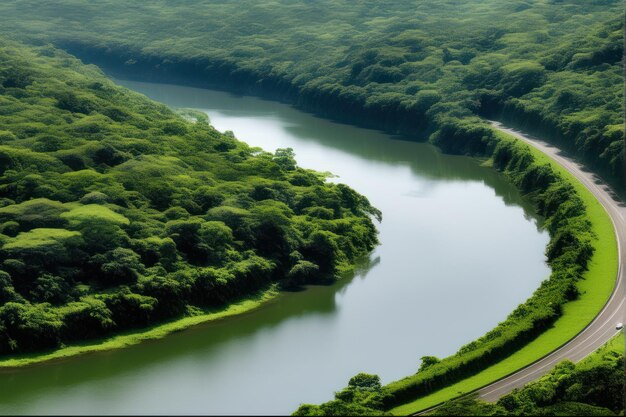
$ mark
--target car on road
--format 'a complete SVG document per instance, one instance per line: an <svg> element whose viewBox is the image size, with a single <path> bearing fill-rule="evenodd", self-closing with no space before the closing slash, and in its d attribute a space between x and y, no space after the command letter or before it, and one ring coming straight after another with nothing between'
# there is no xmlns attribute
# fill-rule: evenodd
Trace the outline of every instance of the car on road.
<svg viewBox="0 0 626 417"><path fill-rule="evenodd" d="M621 330L624 326L624 324L620 322L616 324L616 330Z"/></svg>

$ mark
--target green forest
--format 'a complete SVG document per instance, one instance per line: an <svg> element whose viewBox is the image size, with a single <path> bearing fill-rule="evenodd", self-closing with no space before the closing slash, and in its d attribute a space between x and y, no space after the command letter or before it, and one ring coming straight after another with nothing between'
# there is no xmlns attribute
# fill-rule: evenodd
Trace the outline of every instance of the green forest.
<svg viewBox="0 0 626 417"><path fill-rule="evenodd" d="M149 2L58 0L5 0L0 6L0 31L34 41L55 43L88 61L116 69L128 76L240 90L286 100L306 109L348 121L422 136L444 131L446 140L431 139L450 153L481 153L463 141L481 121L477 116L500 119L546 138L576 155L609 180L624 185L624 170L622 68L623 21L622 2L617 0L476 0L362 1L273 1L231 0L216 2L205 0L174 2L185 7L172 9L173 2L162 0Z"/></svg>
<svg viewBox="0 0 626 417"><path fill-rule="evenodd" d="M382 216L365 198L345 185L326 183L324 175L297 167L292 149L280 149L272 154L249 146L210 127L205 115L196 115L193 122L144 97L115 85L96 68L84 66L77 59L53 47L29 47L0 39L0 355L57 348L71 342L145 326L155 322L196 313L202 309L224 305L276 283L285 288L332 281L351 268L356 259L370 251L378 243L373 219Z"/></svg>

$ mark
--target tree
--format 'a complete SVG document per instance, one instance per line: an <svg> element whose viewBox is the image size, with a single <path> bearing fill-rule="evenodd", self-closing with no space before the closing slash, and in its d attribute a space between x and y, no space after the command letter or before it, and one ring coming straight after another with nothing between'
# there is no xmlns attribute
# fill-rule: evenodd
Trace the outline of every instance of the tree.
<svg viewBox="0 0 626 417"><path fill-rule="evenodd" d="M59 311L63 321L62 334L64 340L76 340L101 336L113 329L116 325L112 318L112 314L103 301L92 297L83 297L78 301L69 303Z"/></svg>
<svg viewBox="0 0 626 417"><path fill-rule="evenodd" d="M304 260L300 260L292 267L287 275L288 282L286 283L290 286L297 286L309 283L315 282L318 277L317 276L319 272L319 266L312 262Z"/></svg>
<svg viewBox="0 0 626 417"><path fill-rule="evenodd" d="M504 73L502 79L501 83L505 93L514 97L519 97L527 93L533 89L542 85L546 78L545 67L535 62L530 61L526 62L522 62L505 65L502 69Z"/></svg>
<svg viewBox="0 0 626 417"><path fill-rule="evenodd" d="M62 229L38 228L30 231L21 233L7 242L2 249L9 257L21 259L32 267L38 265L45 267L48 266L58 266L71 261L75 249L79 247L82 242L82 238L79 232Z"/></svg>
<svg viewBox="0 0 626 417"><path fill-rule="evenodd" d="M380 376L376 375L364 373L360 373L352 377L349 381L348 386L357 389L369 391L373 391L380 390L382 386L380 380Z"/></svg>
<svg viewBox="0 0 626 417"><path fill-rule="evenodd" d="M282 170L287 171L294 171L296 168L295 153L292 148L278 148L275 152L273 159Z"/></svg>
<svg viewBox="0 0 626 417"><path fill-rule="evenodd" d="M0 304L11 302L18 302L23 304L24 300L20 294L16 292L12 282L11 277L8 273L4 271L0 271Z"/></svg>
<svg viewBox="0 0 626 417"><path fill-rule="evenodd" d="M66 302L71 299L70 291L70 287L64 278L50 274L43 274L35 280L33 288L30 293L34 301L41 302L47 302L58 305Z"/></svg>
<svg viewBox="0 0 626 417"><path fill-rule="evenodd" d="M9 302L0 308L0 321L3 325L6 339L3 348L5 353L9 353L12 351L22 351L22 352L53 348L58 346L60 338L60 331L62 323L58 316L50 311L43 305L37 305L21 304L13 302Z"/></svg>
<svg viewBox="0 0 626 417"><path fill-rule="evenodd" d="M438 363L442 360L434 356L425 356L421 358L421 364L420 362L419 372L421 372Z"/></svg>
<svg viewBox="0 0 626 417"><path fill-rule="evenodd" d="M20 224L20 230L25 231L36 228L50 228L63 227L67 222L60 215L69 210L61 202L55 201L45 198L36 198L18 204L14 204L0 208L0 221L14 221Z"/></svg>
<svg viewBox="0 0 626 417"><path fill-rule="evenodd" d="M113 248L128 244L128 238L122 227L130 225L130 221L124 216L115 212L107 207L97 204L89 204L77 207L68 212L62 214L61 217L68 220L70 227L81 232L85 245L85 249L91 253L102 253Z"/></svg>
<svg viewBox="0 0 626 417"><path fill-rule="evenodd" d="M200 242L199 247L202 247L206 252L207 259L211 262L217 262L225 257L225 253L233 242L233 237L232 230L227 225L222 222L216 221L209 221L202 224L198 232L199 242Z"/></svg>
<svg viewBox="0 0 626 417"><path fill-rule="evenodd" d="M57 105L60 109L67 110L71 112L76 113L89 114L93 110L95 106L87 99L78 96L73 92L69 91L65 91L58 94Z"/></svg>
<svg viewBox="0 0 626 417"><path fill-rule="evenodd" d="M100 269L104 275L101 280L109 285L113 285L123 283L134 283L138 278L140 274L144 270L144 266L141 262L139 255L127 248L116 248L106 253L103 257L98 254L95 258L96 262L102 261Z"/></svg>

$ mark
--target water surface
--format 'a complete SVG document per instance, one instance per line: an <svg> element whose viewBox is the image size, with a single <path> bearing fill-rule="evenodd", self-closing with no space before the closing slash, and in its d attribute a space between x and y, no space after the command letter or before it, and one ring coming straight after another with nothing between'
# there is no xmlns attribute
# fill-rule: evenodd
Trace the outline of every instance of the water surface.
<svg viewBox="0 0 626 417"><path fill-rule="evenodd" d="M383 222L379 225L381 245L360 265L357 273L329 287L317 286L302 292L285 294L258 310L242 316L189 329L166 338L117 351L92 354L0 374L0 413L40 414L170 414L290 414L302 402L317 403L331 399L333 392L345 386L349 378L362 370L379 374L386 383L416 371L421 355L445 356L491 329L534 291L549 274L543 253L549 236L540 230L529 206L504 178L475 159L443 155L430 145L394 139L386 134L324 120L279 103L208 90L126 81L120 83L173 107L196 108L207 112L217 130L232 130L238 138L270 151L280 147L292 147L301 166L337 174L333 181L342 181L368 197L383 213Z"/></svg>

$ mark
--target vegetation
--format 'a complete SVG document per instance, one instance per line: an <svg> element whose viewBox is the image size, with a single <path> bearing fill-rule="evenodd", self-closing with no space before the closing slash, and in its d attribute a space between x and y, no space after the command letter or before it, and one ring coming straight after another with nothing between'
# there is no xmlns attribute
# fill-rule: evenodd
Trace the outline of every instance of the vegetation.
<svg viewBox="0 0 626 417"><path fill-rule="evenodd" d="M381 387L379 410L390 410L395 414L405 414L437 404L413 401L446 387L442 400L457 396L460 392L457 383L462 380L471 381L471 390L476 389L530 363L559 346L584 328L606 301L613 287L617 254L610 221L598 202L583 188L571 184L576 181L553 166L544 155L533 151L526 145L499 133L485 129L478 137L486 155L490 156L494 167L504 173L534 202L545 221L545 226L552 236L546 252L552 271L550 279L543 282L530 299L513 311L505 321L481 338L461 348L456 354L441 360L431 357L424 357L420 369L416 374ZM326 413L333 402L319 406L305 405L297 413ZM496 364L499 368L497 372L480 373ZM591 266L593 270L592 282L584 282ZM335 401L356 402L359 407L363 405L358 397L355 401L336 398ZM576 304L576 315L570 307L584 297L584 302ZM563 319L558 328L549 330L559 319ZM600 256L602 267L598 268L598 259L592 260L595 256ZM541 339L541 348L532 343ZM468 138L468 144L474 147L472 140ZM569 316L563 315L569 306ZM599 237L595 231L604 233ZM349 413L358 413L356 408ZM593 285L597 291L590 290Z"/></svg>
<svg viewBox="0 0 626 417"><path fill-rule="evenodd" d="M326 403L319 406L309 405L302 405L293 415L311 416L330 415L328 416L347 415L361 415L365 416L392 415L385 412L384 407L385 392L380 382L380 378L376 375L361 373L350 379L347 387L335 394L335 400Z"/></svg>
<svg viewBox="0 0 626 417"><path fill-rule="evenodd" d="M335 280L378 243L372 218L381 215L365 198L344 185L327 184L321 174L299 168L290 149L279 150L274 154L252 148L211 128L206 119L196 115L193 122L144 97L114 85L95 68L82 65L78 60L53 47L30 47L0 39L0 124L2 131L0 150L0 354L4 356L56 349L70 343L93 339L219 308L277 284L285 288Z"/></svg>
<svg viewBox="0 0 626 417"><path fill-rule="evenodd" d="M128 347L149 340L159 339L175 332L197 325L218 320L248 312L278 298L280 294L275 287L271 287L270 289L251 296L246 296L241 300L235 300L226 306L211 308L190 308L186 317L168 320L140 329L131 329L102 337L81 341L75 341L68 345L50 352L31 352L7 356L0 360L0 368L15 368L87 353L99 352Z"/></svg>
<svg viewBox="0 0 626 417"><path fill-rule="evenodd" d="M556 415L607 416L623 414L624 404L624 343L623 336L619 335L586 359L577 364L565 361L556 366L550 373L538 380L501 398L496 404L485 403L474 397L468 397L447 403L428 415L438 416L495 415Z"/></svg>
<svg viewBox="0 0 626 417"><path fill-rule="evenodd" d="M624 170L622 68L623 33L622 2L618 0L525 0L499 1L439 0L411 2L393 0L357 2L328 0L310 1L228 0L224 1L190 0L182 8L165 1L141 2L64 0L44 3L33 0L5 0L0 6L0 31L40 42L53 42L86 59L144 79L157 79L234 89L279 97L329 116L405 132L434 133L455 141L455 151L474 153L464 141L480 123L473 115L495 117L538 133L575 154L606 177L623 183ZM450 121L467 120L456 126L459 136L448 137Z"/></svg>

